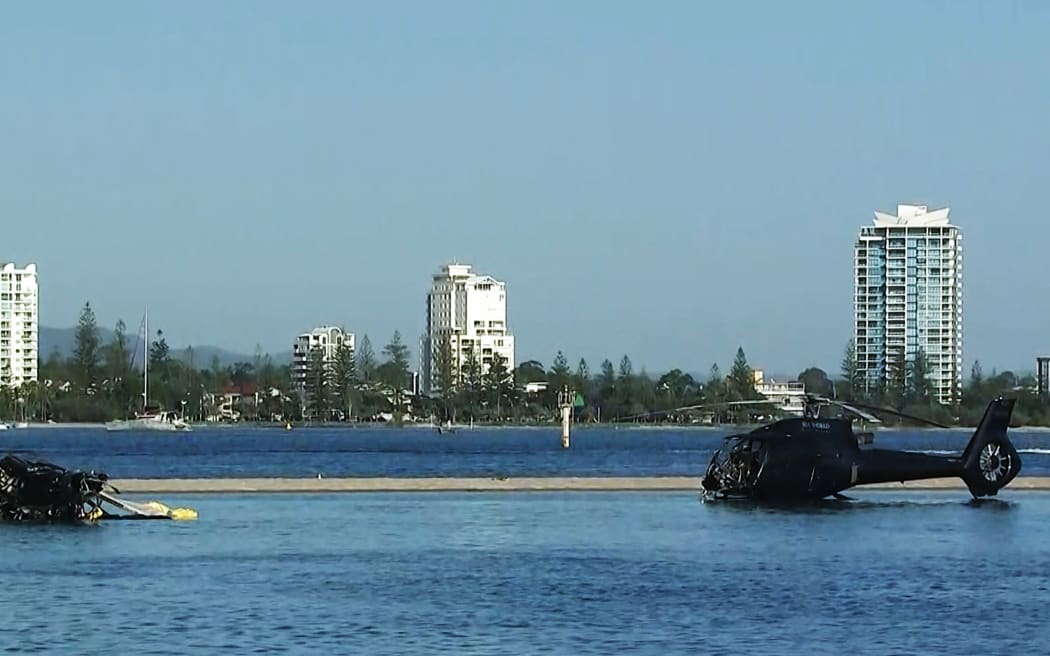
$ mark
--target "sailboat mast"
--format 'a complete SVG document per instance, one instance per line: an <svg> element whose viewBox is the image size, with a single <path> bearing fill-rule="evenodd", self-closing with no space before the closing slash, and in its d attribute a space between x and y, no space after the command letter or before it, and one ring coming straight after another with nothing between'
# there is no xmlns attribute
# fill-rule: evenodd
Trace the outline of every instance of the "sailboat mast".
<svg viewBox="0 0 1050 656"><path fill-rule="evenodd" d="M144 375L143 412L145 412L148 406L148 361L149 357L148 348L149 343L148 320L148 307L144 312L143 327L144 337L143 341L144 363L143 361Z"/></svg>

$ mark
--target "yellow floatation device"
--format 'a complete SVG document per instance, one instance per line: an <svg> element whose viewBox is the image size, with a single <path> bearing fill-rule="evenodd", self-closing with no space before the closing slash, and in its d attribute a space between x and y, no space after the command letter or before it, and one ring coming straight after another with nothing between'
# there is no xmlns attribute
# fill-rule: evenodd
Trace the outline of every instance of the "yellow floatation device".
<svg viewBox="0 0 1050 656"><path fill-rule="evenodd" d="M198 512L191 508L181 507L171 508L164 504L156 500L152 500L142 505L157 514L163 514L174 520L194 520L198 518Z"/></svg>
<svg viewBox="0 0 1050 656"><path fill-rule="evenodd" d="M161 518L165 517L174 520L194 520L198 518L198 512L191 508L182 507L172 508L158 501L154 500L143 503L132 502L104 492L98 495L103 499L138 516ZM92 511L91 515L96 514Z"/></svg>

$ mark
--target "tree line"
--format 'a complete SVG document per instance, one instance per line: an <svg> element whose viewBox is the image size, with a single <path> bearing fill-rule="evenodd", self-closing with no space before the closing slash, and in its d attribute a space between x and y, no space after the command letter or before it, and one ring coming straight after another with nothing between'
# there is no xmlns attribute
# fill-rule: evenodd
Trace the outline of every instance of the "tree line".
<svg viewBox="0 0 1050 656"><path fill-rule="evenodd" d="M408 412L417 420L440 422L547 422L558 417L558 393L566 387L578 394L577 422L681 422L703 421L749 423L778 414L770 405L729 403L761 400L743 348L739 348L727 375L714 363L704 379L676 368L659 375L635 370L629 355L602 361L595 372L582 357L573 367L560 350L549 367L533 359L512 368L497 352L485 363L478 352L468 351L458 367L448 338L439 338L434 346L434 378L431 393L411 395L410 352L397 330L377 356L366 334L354 350L344 343L328 354L319 346L310 350L304 370L295 372L290 364L277 364L257 347L253 360L223 366L215 356L206 366L196 361L192 346L179 358L172 356L162 330L156 330L148 346L149 398L143 398L141 345L130 344L125 323L118 321L111 340L103 344L90 303L84 304L78 324L73 351L67 358L53 352L41 363L39 379L15 388L0 384L0 417L63 421L103 421L130 416L148 404L182 412L190 420L200 421L218 416L224 389L237 392L233 410L243 420L337 421L391 419L397 422ZM874 381L863 378L852 339L845 350L839 376L832 377L818 367L807 368L797 376L808 392L837 399L881 406L946 424L975 425L990 400L999 395L1016 396L1015 424L1050 425L1050 402L1033 391L1034 378L1005 371L985 375L977 361L960 398L947 405L937 402L929 377L929 367L921 351L909 364L899 352L886 376Z"/></svg>
<svg viewBox="0 0 1050 656"><path fill-rule="evenodd" d="M233 400L232 414L246 420L348 419L351 409L356 416L368 419L403 406L404 391L409 369L409 352L397 331L377 359L366 334L356 354L347 348L337 350L335 357L327 360L318 348L309 353L304 384L296 386L291 364L277 364L257 346L253 359L224 365L214 355L207 364L198 361L191 346L179 358L172 355L162 329L148 337L148 362L142 363L142 343L131 344L124 321L117 321L111 340L103 343L90 301L81 310L71 355L64 356L56 351L40 362L38 381L29 381L16 388L0 383L0 417L57 422L99 422L128 417L149 408L177 410L190 420L201 421L219 416L226 391ZM145 395L144 364L148 370L148 399ZM8 374L3 373L0 382L8 380Z"/></svg>
<svg viewBox="0 0 1050 656"><path fill-rule="evenodd" d="M1038 394L1036 377L1030 374L1018 375L1011 371L998 372L994 370L986 376L979 361L975 361L960 394L944 403L937 398L930 376L930 366L921 348L911 361L907 361L902 346L889 354L886 374L873 380L866 379L858 362L855 344L851 338L845 348L839 377L833 380L820 368L810 368L800 373L799 378L809 392L843 400L861 402L893 409L906 414L948 425L974 426L979 422L990 401L999 396L1017 398L1012 420L1015 425L1050 426L1050 396Z"/></svg>

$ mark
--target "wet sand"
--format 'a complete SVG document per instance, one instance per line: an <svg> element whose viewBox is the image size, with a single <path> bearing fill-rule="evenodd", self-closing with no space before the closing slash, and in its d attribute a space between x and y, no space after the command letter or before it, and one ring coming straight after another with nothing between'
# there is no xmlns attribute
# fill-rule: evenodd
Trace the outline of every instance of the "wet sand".
<svg viewBox="0 0 1050 656"><path fill-rule="evenodd" d="M435 491L439 492L542 491L700 491L699 477L592 477L468 478L439 477L431 478L396 478L367 477L363 478L247 478L185 479L128 479L111 481L121 492L134 493L239 493L250 492L283 493L375 492L414 492ZM853 489L882 490L930 490L965 489L964 483L955 477L903 483L889 483L860 486ZM1019 477L1004 490L1050 490L1050 477Z"/></svg>

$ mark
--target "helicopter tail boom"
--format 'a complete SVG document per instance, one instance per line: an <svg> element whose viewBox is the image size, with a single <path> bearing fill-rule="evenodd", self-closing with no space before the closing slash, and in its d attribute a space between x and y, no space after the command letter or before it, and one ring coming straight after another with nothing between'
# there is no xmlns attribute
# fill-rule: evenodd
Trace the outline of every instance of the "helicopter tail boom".
<svg viewBox="0 0 1050 656"><path fill-rule="evenodd" d="M974 497L993 496L1003 487L1007 485L1022 469L1019 455L1007 436L1007 432L1014 405L1015 399L998 398L990 403L974 434L962 455L963 471L962 478Z"/></svg>

